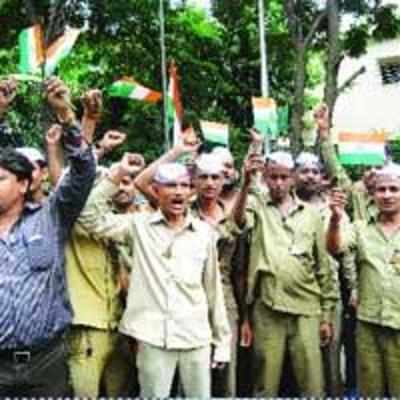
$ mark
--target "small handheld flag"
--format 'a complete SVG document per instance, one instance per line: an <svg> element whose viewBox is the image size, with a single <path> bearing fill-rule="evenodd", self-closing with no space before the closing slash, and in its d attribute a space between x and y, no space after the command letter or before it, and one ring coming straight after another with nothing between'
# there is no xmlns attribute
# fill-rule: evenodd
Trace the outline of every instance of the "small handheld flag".
<svg viewBox="0 0 400 400"><path fill-rule="evenodd" d="M385 133L383 132L362 133L348 132L343 132L339 134L339 158L342 164L351 165L380 165L384 164L385 158Z"/></svg>
<svg viewBox="0 0 400 400"><path fill-rule="evenodd" d="M201 127L205 140L214 144L220 145L228 147L229 145L229 125L215 122L205 121L200 121Z"/></svg>
<svg viewBox="0 0 400 400"><path fill-rule="evenodd" d="M137 82L133 78L125 77L113 83L109 89L108 92L111 97L118 97L139 100L154 103L158 102L162 97L161 93L145 87Z"/></svg>

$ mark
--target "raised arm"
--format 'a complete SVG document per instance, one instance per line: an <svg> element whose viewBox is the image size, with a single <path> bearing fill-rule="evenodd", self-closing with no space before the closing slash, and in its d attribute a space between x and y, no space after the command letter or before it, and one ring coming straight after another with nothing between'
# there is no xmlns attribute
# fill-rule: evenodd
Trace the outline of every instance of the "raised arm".
<svg viewBox="0 0 400 400"><path fill-rule="evenodd" d="M98 162L106 155L111 152L116 148L124 143L127 137L125 133L115 130L108 130L104 135L101 140L96 143L96 155ZM143 166L144 168L144 163Z"/></svg>
<svg viewBox="0 0 400 400"><path fill-rule="evenodd" d="M49 178L51 183L53 187L56 187L63 172L64 162L64 158L62 146L62 129L60 125L55 125L50 128L46 134L46 141L48 162Z"/></svg>
<svg viewBox="0 0 400 400"><path fill-rule="evenodd" d="M244 178L242 187L237 197L235 204L233 208L233 217L236 224L241 228L245 225L245 213L248 196L251 188L252 182L252 177L264 168L264 162L259 154L252 154L245 160L244 167Z"/></svg>
<svg viewBox="0 0 400 400"><path fill-rule="evenodd" d="M332 142L329 118L329 109L324 103L314 112L314 118L317 125L318 136L321 144L321 153L322 159L327 169L329 175L338 179L339 186L344 190L349 193L352 187L352 182L346 171L338 160L336 152Z"/></svg>
<svg viewBox="0 0 400 400"><path fill-rule="evenodd" d="M8 123L6 121L6 115L10 108L11 103L12 103L17 93L17 84L16 80L12 79L8 79L0 81L0 146L4 147L9 146L16 147L22 145L22 140L12 130Z"/></svg>
<svg viewBox="0 0 400 400"><path fill-rule="evenodd" d="M48 81L46 85L47 99L62 127L62 142L66 158L69 159L70 167L69 171L50 198L49 203L61 220L61 229L67 234L83 208L94 181L95 173L95 161L91 148L82 137L80 127L75 118L75 115L70 105L71 103L68 88L59 79L55 78ZM57 133L61 128L56 126L49 128Z"/></svg>
<svg viewBox="0 0 400 400"><path fill-rule="evenodd" d="M85 139L87 143L93 143L95 132L97 125L101 118L103 109L103 103L102 92L97 89L93 89L88 91L82 96L81 101L84 110L81 123L82 127L82 134Z"/></svg>
<svg viewBox="0 0 400 400"><path fill-rule="evenodd" d="M135 179L135 185L141 192L149 201L152 205L157 205L158 202L157 197L153 189L152 184L154 176L159 166L166 163L175 161L185 154L190 153L196 153L198 149L199 145L198 144L192 145L178 144L158 159L152 163L139 174Z"/></svg>
<svg viewBox="0 0 400 400"><path fill-rule="evenodd" d="M326 243L328 251L330 252L333 257L341 253L344 247L344 243L343 233L341 227L341 222L343 219L344 214L344 210L346 203L346 197L342 191L336 190L332 190L330 198L330 203L331 215L328 227L326 239Z"/></svg>
<svg viewBox="0 0 400 400"><path fill-rule="evenodd" d="M113 214L108 204L119 189L119 185L122 179L127 175L134 174L140 166L138 166L138 159L136 154L126 153L121 162L113 167L109 172L109 176L103 179L93 190L88 200L85 208L79 219L80 224L84 227L86 231L98 240L112 240L116 242L128 242L132 237L132 215Z"/></svg>

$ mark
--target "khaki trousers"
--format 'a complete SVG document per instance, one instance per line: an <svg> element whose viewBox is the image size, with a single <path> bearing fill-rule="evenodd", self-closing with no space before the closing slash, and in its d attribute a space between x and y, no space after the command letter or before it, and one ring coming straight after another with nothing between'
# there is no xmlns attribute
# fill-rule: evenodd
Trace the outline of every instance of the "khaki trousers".
<svg viewBox="0 0 400 400"><path fill-rule="evenodd" d="M170 350L157 347L144 342L138 342L137 364L139 380L141 390L140 397L145 398L164 398L169 397L172 383L175 371L179 367L180 380L186 397L199 398L210 398L210 346L187 350Z"/></svg>
<svg viewBox="0 0 400 400"><path fill-rule="evenodd" d="M359 321L358 320L356 333L357 353L357 376L359 392L362 397L382 397L387 396L395 398L400 396L400 331L375 324Z"/></svg>
<svg viewBox="0 0 400 400"><path fill-rule="evenodd" d="M284 358L287 350L289 353L300 396L313 397L320 397L323 393L322 362L321 358L319 328L320 322L319 318L284 313L275 311L258 301L255 306L253 314L254 344L254 353L255 397L277 397L281 380Z"/></svg>
<svg viewBox="0 0 400 400"><path fill-rule="evenodd" d="M118 331L111 331L82 326L73 326L68 337L68 344L70 353L69 360L70 376L75 396L80 397L98 397L100 393L100 387L103 386L106 396L114 397L123 395L125 385L131 374L134 380L134 355L129 363L124 354L118 351L120 347L120 341L124 339Z"/></svg>

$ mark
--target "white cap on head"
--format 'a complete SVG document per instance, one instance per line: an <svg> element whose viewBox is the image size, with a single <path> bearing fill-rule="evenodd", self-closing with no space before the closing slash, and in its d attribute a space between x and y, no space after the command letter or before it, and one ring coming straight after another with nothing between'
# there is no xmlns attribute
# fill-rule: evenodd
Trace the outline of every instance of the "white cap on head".
<svg viewBox="0 0 400 400"><path fill-rule="evenodd" d="M273 163L287 168L291 170L294 168L294 163L292 155L290 153L281 151L277 151L267 155L266 158L267 163Z"/></svg>
<svg viewBox="0 0 400 400"><path fill-rule="evenodd" d="M15 149L17 152L25 157L33 164L39 162L46 163L46 160L43 154L37 149L33 147L23 147Z"/></svg>
<svg viewBox="0 0 400 400"><path fill-rule="evenodd" d="M314 154L307 152L303 152L299 154L299 155L296 159L296 167L312 166L313 165L321 169L322 166L319 158Z"/></svg>
<svg viewBox="0 0 400 400"><path fill-rule="evenodd" d="M377 170L376 169L375 176L377 180L386 178L393 179L400 179L400 165L395 163L390 163L386 165L382 168Z"/></svg>
<svg viewBox="0 0 400 400"><path fill-rule="evenodd" d="M160 184L166 184L173 183L180 179L185 178L190 179L190 175L187 168L183 165L178 163L165 163L167 164L162 164L158 167L154 177L154 181Z"/></svg>
<svg viewBox="0 0 400 400"><path fill-rule="evenodd" d="M233 163L234 161L233 155L232 154L229 149L225 148L227 147L218 146L213 149L212 154L214 154L220 158L223 164L224 163Z"/></svg>
<svg viewBox="0 0 400 400"><path fill-rule="evenodd" d="M205 174L209 175L218 174L222 174L224 168L222 159L217 155L213 153L203 153L197 158L196 163L196 174Z"/></svg>

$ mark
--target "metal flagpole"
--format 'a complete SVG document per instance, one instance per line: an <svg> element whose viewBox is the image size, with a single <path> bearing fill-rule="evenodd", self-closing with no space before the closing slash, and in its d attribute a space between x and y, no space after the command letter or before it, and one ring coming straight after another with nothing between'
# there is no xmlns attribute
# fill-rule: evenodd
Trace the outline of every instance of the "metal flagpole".
<svg viewBox="0 0 400 400"><path fill-rule="evenodd" d="M164 145L166 150L170 148L168 116L167 110L168 108L168 94L167 83L168 79L167 74L166 55L165 34L165 23L164 4L164 0L160 0L159 8L160 30L160 36L161 58L162 87L163 97L163 116L164 138L165 141Z"/></svg>
<svg viewBox="0 0 400 400"><path fill-rule="evenodd" d="M267 62L267 48L265 28L265 15L264 0L258 0L259 16L259 31L260 45L261 67L261 89L263 97L269 97L269 80Z"/></svg>
<svg viewBox="0 0 400 400"><path fill-rule="evenodd" d="M267 51L267 47L265 27L265 13L264 0L258 0L259 31L260 47L261 69L261 89L262 97L267 98L269 97L269 78L268 74ZM270 151L270 141L267 135L265 141L265 155Z"/></svg>

